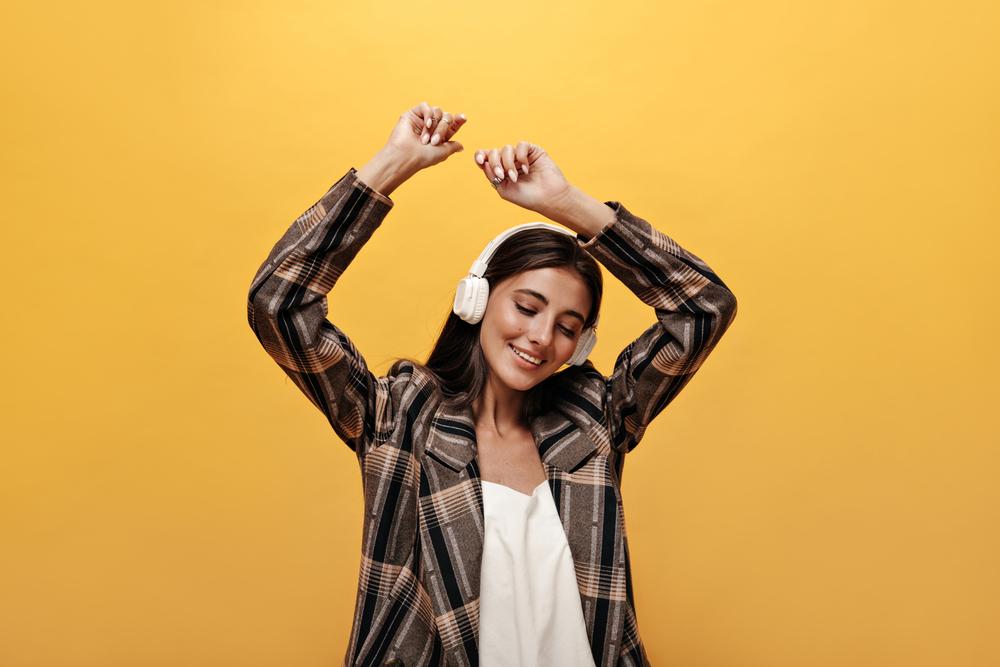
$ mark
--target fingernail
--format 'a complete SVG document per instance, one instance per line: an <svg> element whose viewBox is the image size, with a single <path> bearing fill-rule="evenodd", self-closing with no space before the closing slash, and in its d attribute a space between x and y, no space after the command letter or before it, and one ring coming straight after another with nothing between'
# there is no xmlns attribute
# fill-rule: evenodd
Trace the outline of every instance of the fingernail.
<svg viewBox="0 0 1000 667"><path fill-rule="evenodd" d="M477 163L481 165L484 163L484 157L481 153L477 153L475 157Z"/></svg>
<svg viewBox="0 0 1000 667"><path fill-rule="evenodd" d="M438 143L439 139L440 138L438 134L436 134L431 138L431 143L432 145L436 145Z"/></svg>
<svg viewBox="0 0 1000 667"><path fill-rule="evenodd" d="M516 171L512 168L508 170L509 172L510 177L514 183L518 182L517 181L517 175Z"/></svg>
<svg viewBox="0 0 1000 667"><path fill-rule="evenodd" d="M502 179L504 177L504 173L502 169L498 166L494 168L495 174L500 178Z"/></svg>
<svg viewBox="0 0 1000 667"><path fill-rule="evenodd" d="M424 145L428 142L428 133L424 132L422 135L421 140Z"/></svg>
<svg viewBox="0 0 1000 667"><path fill-rule="evenodd" d="M431 126L432 122L432 118L428 117L425 121L425 126L429 128Z"/></svg>
<svg viewBox="0 0 1000 667"><path fill-rule="evenodd" d="M523 165L522 163L521 168L522 170L525 175L529 174L528 173L528 170L527 165Z"/></svg>
<svg viewBox="0 0 1000 667"><path fill-rule="evenodd" d="M463 120L467 118L466 117L464 113L460 113L459 116L459 117L463 119Z"/></svg>

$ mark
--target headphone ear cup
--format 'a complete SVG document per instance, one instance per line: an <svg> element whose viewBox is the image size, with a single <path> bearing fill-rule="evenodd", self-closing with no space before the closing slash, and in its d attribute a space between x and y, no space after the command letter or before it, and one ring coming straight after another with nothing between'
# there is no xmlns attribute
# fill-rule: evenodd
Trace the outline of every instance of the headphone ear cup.
<svg viewBox="0 0 1000 667"><path fill-rule="evenodd" d="M489 285L487 279L476 277L477 285L475 292L475 296L474 309L471 321L473 323L477 323L481 321L485 313L489 295Z"/></svg>
<svg viewBox="0 0 1000 667"><path fill-rule="evenodd" d="M484 315L488 299L489 287L487 279L475 276L467 276L459 281L456 291L453 307L453 312L463 320L471 324L479 322Z"/></svg>
<svg viewBox="0 0 1000 667"><path fill-rule="evenodd" d="M596 329L593 327L589 327L582 332L574 353L567 362L568 365L582 365L587 359L597 343Z"/></svg>

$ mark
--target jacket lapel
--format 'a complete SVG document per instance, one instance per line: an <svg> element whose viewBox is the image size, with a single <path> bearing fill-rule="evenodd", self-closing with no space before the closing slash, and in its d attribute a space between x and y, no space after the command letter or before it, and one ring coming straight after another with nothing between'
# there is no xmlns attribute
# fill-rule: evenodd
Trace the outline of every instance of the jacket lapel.
<svg viewBox="0 0 1000 667"><path fill-rule="evenodd" d="M426 451L431 454L455 472L462 472L476 456L476 442L475 425L471 408L461 409L447 406L442 403L437 408L431 422L429 435L425 447Z"/></svg>
<svg viewBox="0 0 1000 667"><path fill-rule="evenodd" d="M537 417L530 424L541 460L545 463L567 473L573 473L595 452L600 449L601 438L594 432L589 432L561 411L553 410Z"/></svg>

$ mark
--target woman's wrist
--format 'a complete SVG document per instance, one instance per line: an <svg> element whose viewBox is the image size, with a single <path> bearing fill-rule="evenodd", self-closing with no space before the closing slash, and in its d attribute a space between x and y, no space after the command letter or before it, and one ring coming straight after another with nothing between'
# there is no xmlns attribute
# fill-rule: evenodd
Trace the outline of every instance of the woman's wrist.
<svg viewBox="0 0 1000 667"><path fill-rule="evenodd" d="M384 147L356 172L357 178L376 191L387 197L418 170L403 159L392 148Z"/></svg>
<svg viewBox="0 0 1000 667"><path fill-rule="evenodd" d="M548 206L537 212L558 223L562 224L576 232L591 238L597 235L617 219L616 212L606 204L571 185L563 196L557 198Z"/></svg>

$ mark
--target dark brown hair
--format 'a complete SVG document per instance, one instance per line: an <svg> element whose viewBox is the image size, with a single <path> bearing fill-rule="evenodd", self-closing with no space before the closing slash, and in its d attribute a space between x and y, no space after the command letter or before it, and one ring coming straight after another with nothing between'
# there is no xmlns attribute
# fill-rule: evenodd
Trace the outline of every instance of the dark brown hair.
<svg viewBox="0 0 1000 667"><path fill-rule="evenodd" d="M491 286L500 284L506 279L524 271L553 267L574 270L588 287L591 295L591 308L584 326L589 328L597 318L603 294L603 280L599 265L589 253L580 247L576 237L542 228L529 228L510 235L494 252L484 276ZM436 343L424 365L407 358L399 358L389 371L395 375L404 360L424 369L431 377L446 402L454 406L468 407L477 399L487 380L488 366L482 351L479 337L482 320L475 324L467 323L450 310ZM555 373L529 390L525 402L526 420L549 409L555 394L568 374L581 372L581 367L570 366Z"/></svg>

